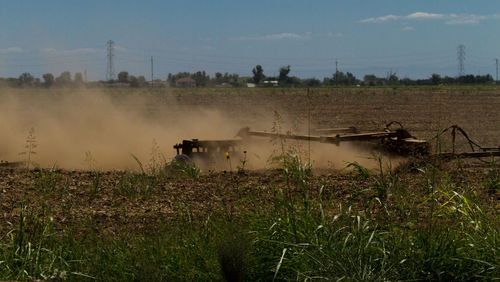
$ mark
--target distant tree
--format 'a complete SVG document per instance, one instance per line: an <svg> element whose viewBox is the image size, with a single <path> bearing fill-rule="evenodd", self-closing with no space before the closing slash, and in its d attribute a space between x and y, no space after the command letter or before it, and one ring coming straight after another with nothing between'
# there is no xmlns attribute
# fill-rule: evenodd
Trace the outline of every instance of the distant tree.
<svg viewBox="0 0 500 282"><path fill-rule="evenodd" d="M432 74L430 80L433 85L439 85L441 82L441 76L438 74L434 74L436 73Z"/></svg>
<svg viewBox="0 0 500 282"><path fill-rule="evenodd" d="M347 72L345 76L345 84L349 85L353 85L358 84L359 81L358 80L352 73L348 72Z"/></svg>
<svg viewBox="0 0 500 282"><path fill-rule="evenodd" d="M223 81L223 77L222 73L218 72L216 72L215 75L215 82L218 84L224 82L226 81ZM226 74L227 76L227 73Z"/></svg>
<svg viewBox="0 0 500 282"><path fill-rule="evenodd" d="M260 82L261 80L265 78L263 69L261 65L258 65L252 70L253 74L253 80L255 84L261 83Z"/></svg>
<svg viewBox="0 0 500 282"><path fill-rule="evenodd" d="M34 78L30 73L24 72L26 73L21 74L18 79L18 84L21 86L31 86L34 80Z"/></svg>
<svg viewBox="0 0 500 282"><path fill-rule="evenodd" d="M175 86L175 80L176 80L174 75L171 73L169 73L167 79L168 82L170 86L171 87Z"/></svg>
<svg viewBox="0 0 500 282"><path fill-rule="evenodd" d="M390 85L394 85L399 84L399 79L395 72L392 72L392 70L388 72L386 78L386 83Z"/></svg>
<svg viewBox="0 0 500 282"><path fill-rule="evenodd" d="M288 75L290 72L290 65L286 66L280 67L278 80L280 85L289 85L290 83L290 79Z"/></svg>
<svg viewBox="0 0 500 282"><path fill-rule="evenodd" d="M452 77L448 76L445 76L442 80L443 83L446 84L452 84L456 83L456 79Z"/></svg>
<svg viewBox="0 0 500 282"><path fill-rule="evenodd" d="M48 87L52 86L54 82L54 78L53 74L49 73L45 73L47 74L43 74L44 83L42 84L47 87Z"/></svg>
<svg viewBox="0 0 500 282"><path fill-rule="evenodd" d="M378 84L379 84L379 78L378 78L373 74L366 74L363 79L364 83L370 86L374 86Z"/></svg>
<svg viewBox="0 0 500 282"><path fill-rule="evenodd" d="M321 81L315 78L312 78L304 80L304 84L309 87L313 87L321 85Z"/></svg>
<svg viewBox="0 0 500 282"><path fill-rule="evenodd" d="M358 80L352 73L348 72L345 73L345 74L341 71L336 71L333 75L333 76L329 84L338 85L353 85L358 84L359 81Z"/></svg>
<svg viewBox="0 0 500 282"><path fill-rule="evenodd" d="M210 78L206 73L205 71L199 71L192 75L192 78L196 81L196 85L201 87L206 86L206 85Z"/></svg>
<svg viewBox="0 0 500 282"><path fill-rule="evenodd" d="M139 87L139 83L137 77L130 75L132 76L128 76L128 79L130 87Z"/></svg>
<svg viewBox="0 0 500 282"><path fill-rule="evenodd" d="M304 85L303 80L296 76L292 76L288 78L287 84L293 87L299 87Z"/></svg>
<svg viewBox="0 0 500 282"><path fill-rule="evenodd" d="M405 85L416 85L417 83L416 81L411 79L407 77L400 79L400 84Z"/></svg>
<svg viewBox="0 0 500 282"><path fill-rule="evenodd" d="M71 84L72 82L71 78L71 74L69 71L65 71L61 73L60 76L55 79L55 83L61 86L67 86Z"/></svg>
<svg viewBox="0 0 500 282"><path fill-rule="evenodd" d="M33 86L36 87L40 87L42 85L41 82L40 78L35 78L33 82Z"/></svg>
<svg viewBox="0 0 500 282"><path fill-rule="evenodd" d="M128 72L124 71L123 71L118 74L118 81L122 83L127 83L128 81Z"/></svg>
<svg viewBox="0 0 500 282"><path fill-rule="evenodd" d="M344 84L345 76L343 72L341 71L336 71L333 75L333 84L337 85L341 85Z"/></svg>
<svg viewBox="0 0 500 282"><path fill-rule="evenodd" d="M487 75L479 75L475 76L475 83L483 84L494 81L493 80L493 77L489 74L485 74Z"/></svg>
<svg viewBox="0 0 500 282"><path fill-rule="evenodd" d="M84 84L83 77L82 73L80 72L78 72L74 74L74 80L75 84L79 85L79 86Z"/></svg>
<svg viewBox="0 0 500 282"><path fill-rule="evenodd" d="M147 85L146 80L144 76L138 76L137 78L138 86L141 87L146 85L146 83Z"/></svg>

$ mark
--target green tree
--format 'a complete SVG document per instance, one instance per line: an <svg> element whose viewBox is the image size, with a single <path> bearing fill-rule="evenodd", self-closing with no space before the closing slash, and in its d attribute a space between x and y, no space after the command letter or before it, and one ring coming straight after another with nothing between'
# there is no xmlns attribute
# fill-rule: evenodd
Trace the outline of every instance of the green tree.
<svg viewBox="0 0 500 282"><path fill-rule="evenodd" d="M370 86L373 86L381 84L380 80L382 80L378 78L373 74L366 74L363 79L364 83Z"/></svg>
<svg viewBox="0 0 500 282"><path fill-rule="evenodd" d="M146 85L146 80L144 76L138 76L137 79L138 87L141 87Z"/></svg>
<svg viewBox="0 0 500 282"><path fill-rule="evenodd" d="M315 78L312 78L304 80L304 84L309 87L313 87L322 85L321 84L321 81Z"/></svg>
<svg viewBox="0 0 500 282"><path fill-rule="evenodd" d="M442 80L440 75L438 74L432 74L431 77L431 82L433 85L437 85L441 83L441 79Z"/></svg>
<svg viewBox="0 0 500 282"><path fill-rule="evenodd" d="M290 65L286 66L284 66L280 68L279 73L278 81L280 85L288 85L290 81L290 79L288 75L290 71Z"/></svg>
<svg viewBox="0 0 500 282"><path fill-rule="evenodd" d="M206 73L205 71L199 71L192 75L192 78L196 81L196 85L199 86L206 86L207 83L210 78Z"/></svg>
<svg viewBox="0 0 500 282"><path fill-rule="evenodd" d="M226 81L223 80L223 76L222 73L218 72L216 72L215 75L215 81L218 85L219 84Z"/></svg>
<svg viewBox="0 0 500 282"><path fill-rule="evenodd" d="M84 84L83 77L82 73L80 72L78 72L74 74L74 80L75 84L79 85L83 85Z"/></svg>
<svg viewBox="0 0 500 282"><path fill-rule="evenodd" d="M129 82L128 77L128 72L124 71L123 71L118 74L118 81L122 83L126 83Z"/></svg>
<svg viewBox="0 0 500 282"><path fill-rule="evenodd" d="M69 71L65 71L61 73L60 76L55 79L55 83L61 86L67 86L71 84L72 83L71 74Z"/></svg>
<svg viewBox="0 0 500 282"><path fill-rule="evenodd" d="M341 71L336 71L333 75L333 82L336 86L337 85L345 84L345 76L343 72Z"/></svg>
<svg viewBox="0 0 500 282"><path fill-rule="evenodd" d="M255 84L261 83L260 82L261 80L265 78L263 69L261 65L258 65L252 70L253 74L253 80Z"/></svg>
<svg viewBox="0 0 500 282"><path fill-rule="evenodd" d="M54 82L54 78L53 74L49 73L45 73L47 74L43 74L43 77L42 75L44 82L44 86L49 87L51 87L52 86Z"/></svg>
<svg viewBox="0 0 500 282"><path fill-rule="evenodd" d="M131 75L131 76L128 77L128 82L129 80L130 87L139 87L139 83L137 77Z"/></svg>
<svg viewBox="0 0 500 282"><path fill-rule="evenodd" d="M26 73L21 74L18 79L18 84L21 86L31 86L34 80L34 78L30 73L24 72Z"/></svg>
<svg viewBox="0 0 500 282"><path fill-rule="evenodd" d="M358 79L352 74L353 73L347 72L345 76L345 84L350 85L354 85L358 83Z"/></svg>
<svg viewBox="0 0 500 282"><path fill-rule="evenodd" d="M386 78L386 83L389 85L395 85L399 84L399 77L395 74L397 73L390 71L388 72Z"/></svg>

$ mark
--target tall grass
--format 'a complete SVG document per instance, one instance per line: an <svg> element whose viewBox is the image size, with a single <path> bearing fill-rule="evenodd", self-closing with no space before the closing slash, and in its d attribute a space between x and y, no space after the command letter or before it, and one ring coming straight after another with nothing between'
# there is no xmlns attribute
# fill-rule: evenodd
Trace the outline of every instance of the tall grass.
<svg viewBox="0 0 500 282"><path fill-rule="evenodd" d="M376 216L376 211L367 212L359 202L346 205L325 194L325 189L344 189L344 187L327 187L314 181L310 164L302 161L297 155L281 155L282 182L272 186L274 192L264 201L253 200L266 203L253 209L241 209L241 213L233 213L226 210L214 210L201 217L194 218L189 204L179 203L176 217L157 221L146 231L122 229L112 234L96 232L91 225L56 231L50 216L39 217L36 212L24 207L21 211L19 223L7 234L0 249L0 278L15 280L50 279L91 280L190 280L202 281L225 280L229 281L334 280L492 280L500 278L500 221L497 213L480 205L472 187L463 187L450 180L446 172L433 167L426 168L410 176L421 180L423 193L431 198L412 201L403 201L417 194L407 190L399 174L385 170L371 171L358 167L371 192L358 201L369 201L377 197L388 212L383 219ZM153 175L131 173L124 176L116 188L118 193L124 193L131 197L146 197L154 192L159 179ZM391 211L399 204L404 211L415 209L412 202L420 209L429 209L433 205L432 213L421 212L417 217L401 218L400 214ZM233 174L234 185L246 185L245 181L237 181ZM404 198L389 197L390 193ZM76 229L85 230L84 235Z"/></svg>

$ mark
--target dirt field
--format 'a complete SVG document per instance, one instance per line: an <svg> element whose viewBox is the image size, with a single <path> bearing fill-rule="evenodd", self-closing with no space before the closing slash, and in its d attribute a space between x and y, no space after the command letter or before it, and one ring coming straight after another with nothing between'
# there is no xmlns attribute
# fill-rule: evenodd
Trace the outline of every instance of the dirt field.
<svg viewBox="0 0 500 282"><path fill-rule="evenodd" d="M0 165L1 234L6 234L0 242L0 251L6 262L0 265L1 279L68 279L131 280L222 280L220 256L226 245L235 257L249 256L248 280L272 280L276 275L276 263L283 264L278 279L292 280L300 273L320 273L325 277L369 277L416 280L454 280L499 278L498 243L498 211L500 207L500 169L496 160L436 162L383 156L382 164L372 158L372 151L352 146L324 144L311 146L312 170L300 159L284 154L280 144L275 141L248 148L249 161L239 173L236 166L244 166L240 159L231 158L222 169L176 167L168 162L176 154L172 146L184 139L231 139L242 126L249 126L255 130L306 132L309 120L312 128L354 126L363 131L380 130L390 121L399 121L418 138L431 138L449 125L458 124L479 144L489 147L500 146L500 88L438 88L361 88L313 89L308 98L305 89L56 89L0 89L0 160L21 161L31 158L30 169ZM305 144L290 142L285 147L305 156ZM446 134L439 143L444 151L449 150L450 135ZM458 139L458 150L467 150L465 139ZM288 156L273 163L268 161L270 156ZM350 273L358 261L361 275ZM344 169L348 163L355 161L362 165ZM339 269L322 268L326 265L340 265ZM364 276L366 269L373 269L373 275ZM248 239L252 247L243 246ZM383 266L390 265L390 274Z"/></svg>
<svg viewBox="0 0 500 282"><path fill-rule="evenodd" d="M448 126L456 124L463 128L474 141L485 147L499 146L500 139L500 88L490 87L410 87L406 88L337 88L313 89L308 97L305 89L286 89L276 88L254 89L98 89L58 89L52 90L0 89L0 118L4 121L0 126L3 138L0 142L0 159L10 161L22 160L25 156L18 153L25 151L26 139L30 128L34 128L37 146L34 161L45 167L55 166L68 169L87 169L93 166L104 169L125 169L138 168L130 154L134 154L146 164L154 151L159 152L166 159L170 159L176 154L171 146L185 138L216 139L232 138L241 127L248 126L256 130L271 130L278 120L282 131L307 132L308 122L311 128L343 127L354 126L363 131L380 130L390 121L399 121L414 135L420 138L429 139ZM329 160L316 160L315 166L342 168L346 161L360 161L370 156L370 152L362 152L348 147L338 148L329 145L312 147L312 156ZM264 169L272 146L261 152L262 147L249 152L250 156L259 155L247 165ZM442 139L443 150L449 149L449 134ZM461 148L465 150L466 140L458 138Z"/></svg>
<svg viewBox="0 0 500 282"><path fill-rule="evenodd" d="M401 121L415 136L431 139L438 131L454 123L464 128L475 141L485 146L500 146L500 88L478 88L363 88L313 89L308 99L305 89L154 89L143 89L136 91L128 89L82 90L1 90L2 106L2 119L12 123L2 125L1 157L7 160L25 158L17 153L23 150L25 134L31 126L36 128L36 153L31 157L43 167L61 167L65 170L34 172L6 168L1 171L2 205L5 220L9 221L18 214L22 202L26 201L37 207L55 209L59 222L79 221L92 215L101 217L111 228L124 220L140 224L141 220L151 222L152 217L167 217L176 213L178 203L187 201L201 211L207 210L196 205L212 205L218 202L205 200L217 194L213 189L225 192L217 196L223 198L231 179L251 183L245 186L252 187L280 181L280 173L256 172L245 178L221 175L195 180L170 181L142 178L116 169L131 168L137 172L138 164L128 153L137 155L147 170L169 160L175 153L171 146L185 138L231 138L242 125L257 129L270 130L276 121L276 111L281 117L283 130L293 129L297 132L305 130L310 113L312 127L344 127L353 125L362 130L380 129L393 120ZM323 145L312 148L331 158L330 166L314 168L323 169L322 174L334 174L328 180L352 187L352 180L337 169L343 169L348 161L365 161L371 154L351 148ZM67 203L83 209L64 216ZM90 190L97 186L99 196L93 200ZM45 193L60 195L40 202ZM132 205L125 204L128 197L140 199ZM266 156L258 169L269 167ZM127 209L121 216L117 210ZM233 171L239 163L234 160ZM175 198L174 203L166 194ZM90 206L82 205L89 200ZM147 204L140 202L147 198Z"/></svg>

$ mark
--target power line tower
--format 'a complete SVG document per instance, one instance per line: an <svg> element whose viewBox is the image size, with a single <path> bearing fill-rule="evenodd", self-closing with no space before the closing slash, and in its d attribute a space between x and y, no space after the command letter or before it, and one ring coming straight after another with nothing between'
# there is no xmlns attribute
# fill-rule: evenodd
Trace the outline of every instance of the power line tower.
<svg viewBox="0 0 500 282"><path fill-rule="evenodd" d="M457 49L458 70L458 75L459 77L464 75L464 70L465 52L465 45L461 44L460 44Z"/></svg>
<svg viewBox="0 0 500 282"><path fill-rule="evenodd" d="M110 40L108 41L107 42L107 65L106 80L108 80L109 81L114 79L114 70L113 61L114 53L113 55L114 47L114 41Z"/></svg>

